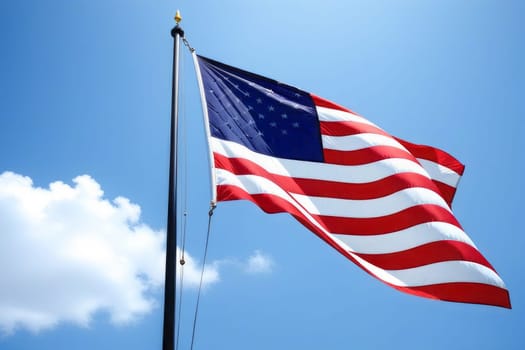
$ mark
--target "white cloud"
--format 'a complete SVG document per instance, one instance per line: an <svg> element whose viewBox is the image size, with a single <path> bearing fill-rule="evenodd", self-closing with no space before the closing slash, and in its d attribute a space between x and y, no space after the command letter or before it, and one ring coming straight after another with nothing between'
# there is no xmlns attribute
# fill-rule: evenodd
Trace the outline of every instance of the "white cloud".
<svg viewBox="0 0 525 350"><path fill-rule="evenodd" d="M271 273L274 263L272 259L258 250L256 250L248 259L245 265L245 271L251 274L264 273Z"/></svg>
<svg viewBox="0 0 525 350"><path fill-rule="evenodd" d="M245 259L233 258L232 257L219 260L215 261L212 265L222 270L227 268L231 268L246 274L254 275L261 274L268 274L272 272L275 264L272 258L268 255L264 253L259 250L255 250L249 257Z"/></svg>
<svg viewBox="0 0 525 350"><path fill-rule="evenodd" d="M99 184L87 174L73 179L73 186L60 182L51 183L48 188L34 187L31 178L5 171L0 178L0 333L9 334L21 327L35 332L52 327L62 322L68 322L83 326L88 326L94 313L103 311L108 313L112 322L116 324L127 323L152 310L157 305L150 293L164 284L165 235L163 231L153 229L140 221L140 207L122 196L110 201L103 197L103 192ZM200 278L200 267L192 257L186 254L185 281L186 286L197 286ZM213 263L205 269L204 283L209 284L219 280L218 270Z"/></svg>

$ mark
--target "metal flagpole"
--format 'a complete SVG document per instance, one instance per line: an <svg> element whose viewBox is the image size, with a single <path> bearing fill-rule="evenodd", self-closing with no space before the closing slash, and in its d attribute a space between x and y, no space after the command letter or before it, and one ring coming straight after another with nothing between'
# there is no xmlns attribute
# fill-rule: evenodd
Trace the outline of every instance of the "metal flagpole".
<svg viewBox="0 0 525 350"><path fill-rule="evenodd" d="M163 337L162 350L174 350L175 328L175 309L176 287L176 247L177 235L176 231L177 197L177 144L178 122L178 81L179 59L179 50L180 38L184 38L184 33L179 24L182 19L178 10L175 17L176 25L171 31L171 34L174 39L173 60L172 87L171 119L170 140L169 190L167 224L165 279L164 304Z"/></svg>

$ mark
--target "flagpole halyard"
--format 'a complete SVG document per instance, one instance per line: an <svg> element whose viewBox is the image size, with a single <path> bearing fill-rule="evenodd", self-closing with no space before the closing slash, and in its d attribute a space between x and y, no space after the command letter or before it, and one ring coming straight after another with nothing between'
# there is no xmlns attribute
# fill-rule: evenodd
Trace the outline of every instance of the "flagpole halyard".
<svg viewBox="0 0 525 350"><path fill-rule="evenodd" d="M174 350L175 330L176 268L177 217L177 207L176 203L177 193L177 146L178 124L178 110L179 54L180 38L184 38L184 32L179 25L182 18L178 10L175 16L176 26L171 30L171 34L174 40L173 56L172 90L171 113L170 142L169 188L167 222L165 280L164 303L163 336L162 350Z"/></svg>

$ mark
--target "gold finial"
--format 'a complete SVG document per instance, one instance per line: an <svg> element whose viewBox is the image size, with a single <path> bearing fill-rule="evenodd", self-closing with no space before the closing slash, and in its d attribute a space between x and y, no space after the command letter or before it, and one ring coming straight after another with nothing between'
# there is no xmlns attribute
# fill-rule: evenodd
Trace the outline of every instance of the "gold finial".
<svg viewBox="0 0 525 350"><path fill-rule="evenodd" d="M177 10L174 18L177 24L179 24L181 22L182 18L179 10Z"/></svg>

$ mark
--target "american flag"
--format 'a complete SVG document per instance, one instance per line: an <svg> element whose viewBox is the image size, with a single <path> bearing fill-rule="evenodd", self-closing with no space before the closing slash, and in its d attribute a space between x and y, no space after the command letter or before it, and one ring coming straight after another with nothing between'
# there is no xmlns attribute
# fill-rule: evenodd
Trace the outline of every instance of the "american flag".
<svg viewBox="0 0 525 350"><path fill-rule="evenodd" d="M440 300L493 305L510 308L509 294L504 283L490 263L485 259L464 231L452 212L451 205L464 166L448 153L432 147L410 143L392 136L371 122L348 109L299 89L204 57L195 55L210 148L213 160L214 201L223 201L243 199L252 201L267 213L287 212L340 253L371 275L394 288L407 293Z"/></svg>

